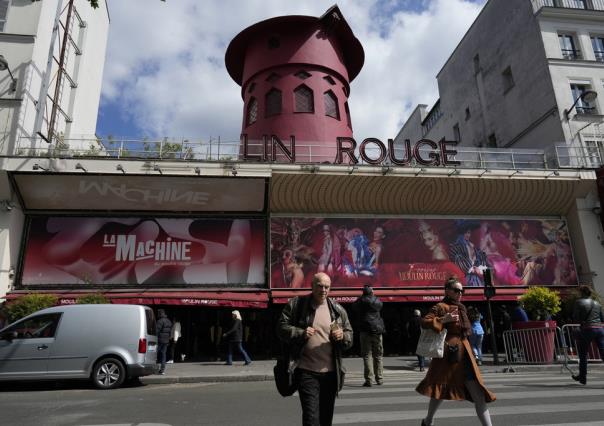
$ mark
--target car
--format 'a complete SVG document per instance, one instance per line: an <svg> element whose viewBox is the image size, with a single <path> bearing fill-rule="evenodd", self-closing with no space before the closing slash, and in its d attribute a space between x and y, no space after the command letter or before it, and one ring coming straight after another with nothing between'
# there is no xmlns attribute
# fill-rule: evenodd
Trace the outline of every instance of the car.
<svg viewBox="0 0 604 426"><path fill-rule="evenodd" d="M30 380L89 379L98 389L110 389L119 387L126 380L156 373L157 346L156 323L153 311L148 307L138 305L114 304L83 304L52 307L38 311L0 330L0 381Z"/></svg>

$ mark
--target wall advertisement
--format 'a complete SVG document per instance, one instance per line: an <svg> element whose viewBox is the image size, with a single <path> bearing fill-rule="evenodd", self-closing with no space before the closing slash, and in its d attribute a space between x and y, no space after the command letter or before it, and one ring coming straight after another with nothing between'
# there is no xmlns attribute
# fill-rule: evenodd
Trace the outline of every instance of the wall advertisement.
<svg viewBox="0 0 604 426"><path fill-rule="evenodd" d="M468 287L484 287L483 274L484 268L491 268L495 286L516 286L547 285L564 286L577 284L577 276L569 240L567 226L565 220L533 219L528 220L506 219L479 219L381 218L377 219L359 218L324 218L272 217L271 222L271 288L296 288L309 287L312 276L317 272L325 272L332 277L332 287L357 287L367 284L377 287L440 287L449 276L456 275Z"/></svg>
<svg viewBox="0 0 604 426"><path fill-rule="evenodd" d="M23 286L48 285L86 286L91 285L142 286L149 287L201 285L265 286L265 221L260 219L154 218L32 217L30 223L22 271L21 281Z"/></svg>

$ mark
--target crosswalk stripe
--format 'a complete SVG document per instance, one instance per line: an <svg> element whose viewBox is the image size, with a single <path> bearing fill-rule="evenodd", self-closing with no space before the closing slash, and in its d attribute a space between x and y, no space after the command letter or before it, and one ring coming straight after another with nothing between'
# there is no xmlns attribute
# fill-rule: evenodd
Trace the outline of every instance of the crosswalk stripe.
<svg viewBox="0 0 604 426"><path fill-rule="evenodd" d="M579 412L596 411L602 409L591 402L584 403L562 404L557 403L549 404L539 404L504 406L489 406L490 416L534 414L548 414L560 412ZM334 415L333 424L372 423L390 421L422 419L426 415L427 405L425 410L386 411L360 412L337 414ZM437 418L449 418L476 417L475 409L471 406L467 408L453 409L443 408L438 411Z"/></svg>
<svg viewBox="0 0 604 426"><path fill-rule="evenodd" d="M337 407L352 406L385 405L395 405L414 403L421 403L428 400L425 396L417 394L413 396L382 397L372 398L351 398L339 399L335 402ZM599 396L604 395L604 389L592 389L578 388L576 389L552 390L548 390L547 394L543 394L542 398L570 397ZM511 400L533 398L539 398L540 396L536 395L534 391L524 391L520 392L497 393L496 395L498 400ZM488 388L493 389L494 387Z"/></svg>
<svg viewBox="0 0 604 426"><path fill-rule="evenodd" d="M557 423L553 424L551 423L546 426L604 426L604 421L597 421L595 422L584 422L562 423ZM541 426L543 425L535 424L528 424L524 425L517 425L520 426Z"/></svg>

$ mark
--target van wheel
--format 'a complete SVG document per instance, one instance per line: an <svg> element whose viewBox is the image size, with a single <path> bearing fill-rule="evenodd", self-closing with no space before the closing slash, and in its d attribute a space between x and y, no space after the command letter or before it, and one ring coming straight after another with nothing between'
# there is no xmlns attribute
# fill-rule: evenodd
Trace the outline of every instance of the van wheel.
<svg viewBox="0 0 604 426"><path fill-rule="evenodd" d="M125 381L125 368L122 362L115 358L104 358L97 362L93 370L92 377L93 384L99 389L111 389L119 387Z"/></svg>

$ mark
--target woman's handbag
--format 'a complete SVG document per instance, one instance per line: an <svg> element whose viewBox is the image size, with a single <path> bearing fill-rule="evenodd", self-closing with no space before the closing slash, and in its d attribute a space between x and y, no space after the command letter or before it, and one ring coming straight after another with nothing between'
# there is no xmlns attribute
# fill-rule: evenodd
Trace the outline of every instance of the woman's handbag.
<svg viewBox="0 0 604 426"><path fill-rule="evenodd" d="M296 392L298 386L295 378L294 371L290 367L289 357L287 356L277 358L277 362L273 369L275 384L280 395L284 397L290 396Z"/></svg>
<svg viewBox="0 0 604 426"><path fill-rule="evenodd" d="M427 328L422 328L418 343L417 345L416 354L421 356L433 358L443 358L444 352L444 344L447 332L446 327L439 333Z"/></svg>

